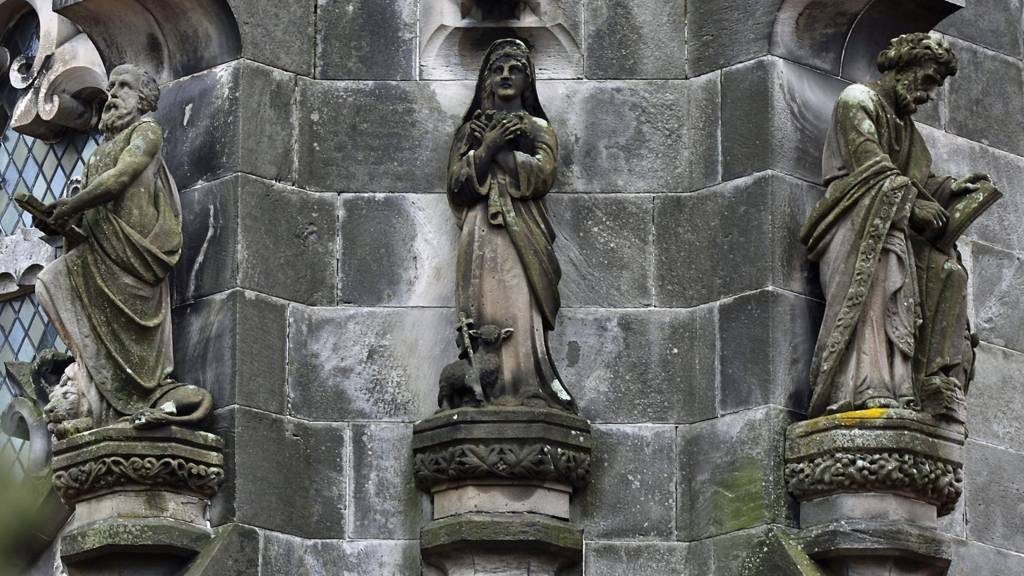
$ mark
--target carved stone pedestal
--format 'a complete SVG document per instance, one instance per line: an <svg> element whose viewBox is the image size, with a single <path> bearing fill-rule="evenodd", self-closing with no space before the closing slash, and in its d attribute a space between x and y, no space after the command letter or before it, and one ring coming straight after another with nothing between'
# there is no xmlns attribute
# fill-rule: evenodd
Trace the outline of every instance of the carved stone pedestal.
<svg viewBox="0 0 1024 576"><path fill-rule="evenodd" d="M415 474L419 486L433 495L433 521L422 530L421 547L428 574L455 576L556 576L579 565L582 559L582 533L570 521L569 506L573 490L583 487L588 478L592 443L589 423L577 416L555 410L519 408L464 408L442 412L416 424L413 443Z"/></svg>
<svg viewBox="0 0 1024 576"><path fill-rule="evenodd" d="M55 487L68 507L74 507L74 514L61 541L61 557L71 576L103 576L142 574L155 576L178 574L212 536L208 520L209 499L218 489L223 479L223 441L215 435L174 427L144 431L118 425L89 431L55 443L53 463Z"/></svg>
<svg viewBox="0 0 1024 576"><path fill-rule="evenodd" d="M950 563L951 547L947 537L937 532L937 517L950 513L963 493L963 448L966 434L962 425L942 423L922 413L905 410L873 409L822 417L792 425L787 432L786 478L789 490L800 503L800 533L796 538L803 550L830 574L837 576L944 576Z"/></svg>

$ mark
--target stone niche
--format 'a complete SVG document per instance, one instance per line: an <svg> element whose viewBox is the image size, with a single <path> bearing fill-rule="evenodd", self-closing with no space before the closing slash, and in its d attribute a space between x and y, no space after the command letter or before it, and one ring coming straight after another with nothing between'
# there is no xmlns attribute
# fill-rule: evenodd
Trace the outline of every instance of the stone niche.
<svg viewBox="0 0 1024 576"><path fill-rule="evenodd" d="M580 40L582 34L583 0L431 0L422 4L420 19L420 76L427 80L476 79L481 58L493 41L503 38L517 38L530 46L534 55L538 78L548 79L580 78L583 74L583 58Z"/></svg>

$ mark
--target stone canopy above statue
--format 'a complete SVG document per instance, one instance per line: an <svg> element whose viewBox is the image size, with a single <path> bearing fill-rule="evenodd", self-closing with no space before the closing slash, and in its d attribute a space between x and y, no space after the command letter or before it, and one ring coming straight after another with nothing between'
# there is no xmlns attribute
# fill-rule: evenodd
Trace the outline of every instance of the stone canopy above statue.
<svg viewBox="0 0 1024 576"><path fill-rule="evenodd" d="M470 79L475 77L479 61L492 42L507 37L519 38L534 49L536 70L539 78L578 78L583 76L583 60L581 46L583 11L583 2L576 0L520 0L506 1L484 0L442 0L422 4L420 19L421 56L420 67L424 79Z"/></svg>

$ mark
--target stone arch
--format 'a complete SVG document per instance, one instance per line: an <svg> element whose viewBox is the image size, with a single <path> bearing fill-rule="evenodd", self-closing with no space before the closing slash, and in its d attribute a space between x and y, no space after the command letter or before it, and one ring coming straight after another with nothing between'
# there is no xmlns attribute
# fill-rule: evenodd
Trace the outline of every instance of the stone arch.
<svg viewBox="0 0 1024 576"><path fill-rule="evenodd" d="M53 3L56 13L77 25L95 44L108 68L130 61L151 71L161 83L195 73L237 58L241 51L240 33L228 0L44 0Z"/></svg>
<svg viewBox="0 0 1024 576"><path fill-rule="evenodd" d="M865 81L876 76L875 58L894 36L905 33L928 31L945 18L963 7L965 0L784 0L778 11L771 40L771 52L786 59L853 82Z"/></svg>

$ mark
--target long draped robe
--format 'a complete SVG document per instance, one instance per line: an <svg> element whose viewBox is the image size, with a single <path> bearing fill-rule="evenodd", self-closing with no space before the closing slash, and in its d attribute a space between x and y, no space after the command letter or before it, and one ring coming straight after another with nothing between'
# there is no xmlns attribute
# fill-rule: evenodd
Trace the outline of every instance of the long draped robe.
<svg viewBox="0 0 1024 576"><path fill-rule="evenodd" d="M823 157L823 176L829 190L811 214L800 236L814 260L819 260L826 299L826 311L813 359L811 373L812 399L809 414L812 418L833 410L851 410L873 399L892 399L906 404L916 402L915 377L915 350L922 318L917 261L920 257L930 258L930 244L910 230L909 219L915 199L935 196L947 199L952 179L935 177L931 172L932 158L910 116L899 117L873 88L857 84L845 89L837 102Z"/></svg>
<svg viewBox="0 0 1024 576"><path fill-rule="evenodd" d="M79 363L103 399L103 414L93 414L102 422L147 408L175 384L168 379L173 369L169 275L179 257L182 243L181 210L178 193L158 151L147 167L115 199L84 211L82 225L86 240L46 267L36 281L41 304ZM138 129L146 125L160 129L154 121L145 118L100 145L87 163L84 185L115 167Z"/></svg>
<svg viewBox="0 0 1024 576"><path fill-rule="evenodd" d="M528 134L523 149L514 151L515 173L506 172L495 158L484 181L477 181L476 153L468 143L469 123L463 125L456 134L450 155L448 196L461 228L457 260L457 305L459 312L478 326L493 325L515 331L500 347L502 383L492 396L506 403L542 403L552 407L575 410L573 400L561 382L549 354L547 332L553 329L560 304L558 288L561 272L552 246L555 236L542 200L552 187L557 171L557 140L554 132L544 119L526 115Z"/></svg>

